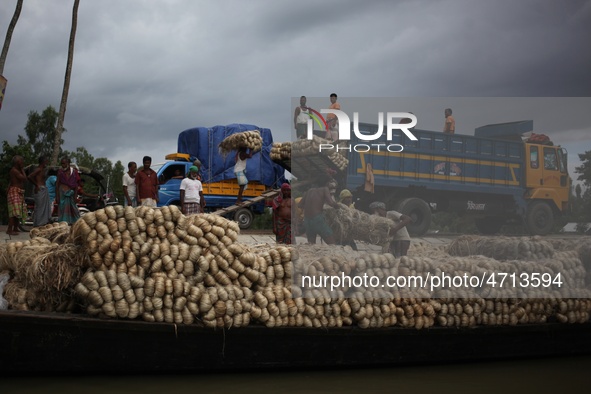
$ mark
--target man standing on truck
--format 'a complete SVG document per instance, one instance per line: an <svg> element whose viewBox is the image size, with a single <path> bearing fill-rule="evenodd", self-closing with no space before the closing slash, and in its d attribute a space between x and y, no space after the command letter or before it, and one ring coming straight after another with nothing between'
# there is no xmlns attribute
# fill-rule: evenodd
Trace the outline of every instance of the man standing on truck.
<svg viewBox="0 0 591 394"><path fill-rule="evenodd" d="M326 138L332 141L335 142L339 140L339 126L338 119L336 115L332 113L327 113L327 123L328 129ZM337 101L337 93L331 93L330 98L331 104L328 109L341 110L341 106Z"/></svg>
<svg viewBox="0 0 591 394"><path fill-rule="evenodd" d="M203 194L203 189L202 184L198 179L199 168L195 166L191 166L189 170L189 176L181 181L180 188L180 194L181 210L184 215L188 215L202 213L205 205L205 200Z"/></svg>
<svg viewBox="0 0 591 394"><path fill-rule="evenodd" d="M411 240L406 226L412 223L412 219L408 216L395 211L386 211L386 205L382 202L377 201L370 204L369 208L373 211L374 214L391 219L394 223L390 229L390 234L393 234L393 238L389 246L389 252L393 254L396 257L406 256L410 245Z"/></svg>
<svg viewBox="0 0 591 394"><path fill-rule="evenodd" d="M242 147L238 151L235 158L236 162L234 168L234 172L236 176L239 187L239 191L236 203L236 205L242 205L242 197L244 190L248 184L248 180L246 176L246 165L247 159L252 158L252 152L246 148Z"/></svg>
<svg viewBox="0 0 591 394"><path fill-rule="evenodd" d="M454 134L455 132L455 120L453 116L452 115L452 108L448 108L444 110L445 120L444 128L443 132L447 134Z"/></svg>
<svg viewBox="0 0 591 394"><path fill-rule="evenodd" d="M135 179L136 189L139 204L143 206L156 207L158 202L158 181L156 172L150 168L152 160L150 156L143 156L143 169L137 173Z"/></svg>
<svg viewBox="0 0 591 394"><path fill-rule="evenodd" d="M296 107L294 115L294 125L296 132L296 139L306 139L307 127L308 119L310 119L309 109L306 105L306 100L307 100L305 96L301 96L300 101L300 106Z"/></svg>

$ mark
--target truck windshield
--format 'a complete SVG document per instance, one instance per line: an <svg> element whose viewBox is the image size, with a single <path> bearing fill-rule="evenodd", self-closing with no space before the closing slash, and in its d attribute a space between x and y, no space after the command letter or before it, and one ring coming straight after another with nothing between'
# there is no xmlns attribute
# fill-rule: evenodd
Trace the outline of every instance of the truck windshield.
<svg viewBox="0 0 591 394"><path fill-rule="evenodd" d="M158 163L156 164L152 164L150 168L156 172L157 173L158 173L160 169L164 164L165 163Z"/></svg>

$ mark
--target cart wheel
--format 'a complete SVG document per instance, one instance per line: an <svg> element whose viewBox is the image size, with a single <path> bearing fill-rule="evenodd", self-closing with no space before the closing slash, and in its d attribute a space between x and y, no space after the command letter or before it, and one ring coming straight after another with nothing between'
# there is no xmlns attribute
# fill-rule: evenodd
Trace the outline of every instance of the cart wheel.
<svg viewBox="0 0 591 394"><path fill-rule="evenodd" d="M234 218L235 221L238 222L240 229L248 229L252 224L254 219L254 215L253 214L249 209L245 208L241 208L235 213Z"/></svg>

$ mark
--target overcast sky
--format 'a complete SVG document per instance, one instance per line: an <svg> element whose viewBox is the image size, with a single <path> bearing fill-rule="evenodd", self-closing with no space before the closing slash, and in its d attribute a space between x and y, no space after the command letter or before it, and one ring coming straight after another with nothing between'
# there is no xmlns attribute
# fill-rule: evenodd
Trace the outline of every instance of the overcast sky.
<svg viewBox="0 0 591 394"><path fill-rule="evenodd" d="M569 150L571 158L591 148L591 47L591 1L525 0L478 1L472 0L357 1L349 0L300 1L91 0L82 0L79 9L75 53L65 125L65 150L83 146L96 157L106 157L115 162L141 161L143 154L151 155L155 163L163 160L165 154L176 151L178 133L190 127L248 123L272 129L275 141L289 140L293 121L292 96L327 97L333 91L341 97L344 111L349 97L420 97L423 105L390 110L415 112L421 128L441 130L445 106L454 108L458 133L473 134L473 125L528 119L533 119L536 127ZM26 0L13 36L4 71L8 84L0 116L0 139L15 143L17 135L22 134L30 110L41 112L49 105L59 108L66 63L73 0ZM435 101L436 97L577 97L571 101L527 101L523 113L508 114L513 107L498 101L493 112L489 101L451 99ZM3 39L17 0L1 0L0 5L0 35ZM551 118L577 121L552 127L546 121ZM548 116L555 106L565 106Z"/></svg>

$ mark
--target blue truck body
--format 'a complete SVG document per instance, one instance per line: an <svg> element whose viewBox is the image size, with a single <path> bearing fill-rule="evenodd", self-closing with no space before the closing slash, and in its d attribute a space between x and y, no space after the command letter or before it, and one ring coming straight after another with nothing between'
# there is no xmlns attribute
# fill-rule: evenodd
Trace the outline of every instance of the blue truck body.
<svg viewBox="0 0 591 394"><path fill-rule="evenodd" d="M259 130L263 139L263 147L261 152L257 152L247 162L247 175L249 183L244 193L244 201L259 195L267 188L278 188L284 180L284 170L278 165L271 161L269 154L273 143L272 132L268 129L246 124L232 124L227 126L216 126L211 128L199 127L189 129L179 133L177 153L186 154L188 158L177 159L154 165L154 169L157 173L159 181L159 206L174 205L180 205L180 184L182 179L173 177L178 169L182 175L187 174L196 157L201 161L200 174L204 188L204 194L206 202L206 211L210 212L215 210L232 206L236 202L238 187L233 170L235 159L233 154L223 155L218 152L218 145L223 139L232 134L250 130ZM248 228L252 223L254 214L264 213L265 205L263 201L238 210L232 217L239 222L241 228Z"/></svg>

